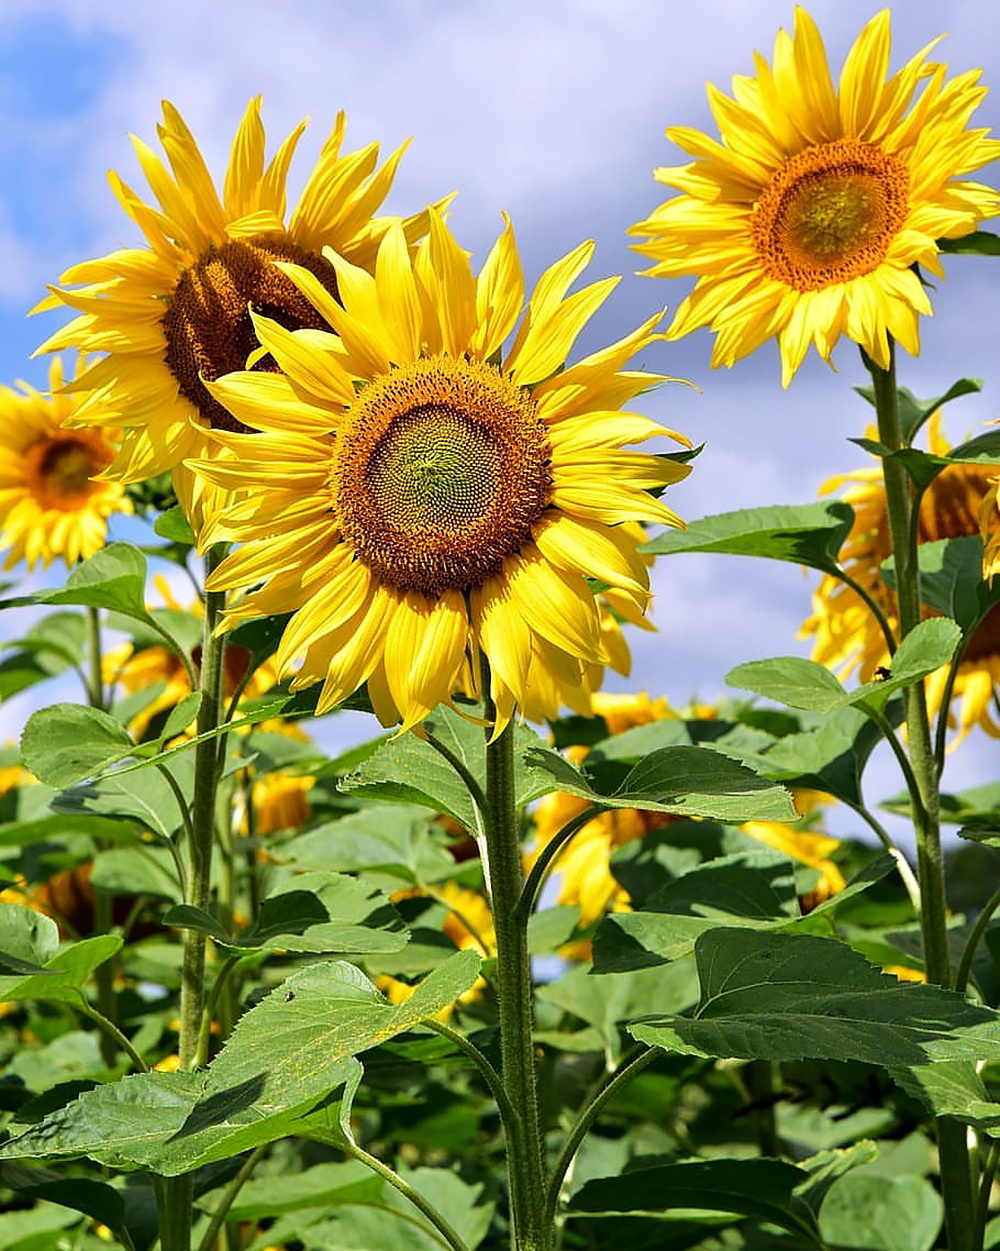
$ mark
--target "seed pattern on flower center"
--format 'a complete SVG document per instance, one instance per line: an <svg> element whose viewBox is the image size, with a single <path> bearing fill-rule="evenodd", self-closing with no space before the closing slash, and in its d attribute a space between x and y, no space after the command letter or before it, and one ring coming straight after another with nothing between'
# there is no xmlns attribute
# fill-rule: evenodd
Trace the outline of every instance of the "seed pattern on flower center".
<svg viewBox="0 0 1000 1251"><path fill-rule="evenodd" d="M882 263L892 240L903 225L908 209L909 175L902 161L875 146L847 138L811 147L787 160L757 200L750 223L752 242L770 276L800 292L817 290L870 273Z"/></svg>
<svg viewBox="0 0 1000 1251"><path fill-rule="evenodd" d="M83 432L76 434L42 439L26 450L25 457L26 478L41 507L69 511L79 508L99 486L91 480L111 463L113 456L96 433Z"/></svg>
<svg viewBox="0 0 1000 1251"><path fill-rule="evenodd" d="M374 379L361 393L338 440L334 479L336 506L344 538L387 586L437 596L448 590L469 590L500 570L503 561L531 540L532 527L546 508L551 493L550 452L544 423L539 420L532 398L490 366L477 362L438 356L403 365Z"/></svg>
<svg viewBox="0 0 1000 1251"><path fill-rule="evenodd" d="M161 321L166 341L165 360L181 391L212 428L243 433L249 430L210 395L201 379L212 381L226 373L245 369L248 356L259 346L247 306L280 323L285 329L330 328L287 276L269 262L276 260L290 261L308 268L336 298L336 274L330 262L289 242L259 237L243 241L234 241L208 251L183 273L167 302L167 310ZM253 367L258 370L274 372L277 368L269 354Z"/></svg>

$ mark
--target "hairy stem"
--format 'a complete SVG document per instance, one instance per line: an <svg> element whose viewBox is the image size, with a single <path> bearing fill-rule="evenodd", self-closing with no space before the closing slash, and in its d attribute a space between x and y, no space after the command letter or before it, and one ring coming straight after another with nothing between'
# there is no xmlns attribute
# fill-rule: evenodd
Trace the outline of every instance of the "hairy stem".
<svg viewBox="0 0 1000 1251"><path fill-rule="evenodd" d="M924 685L921 681L904 693L910 768L919 800L913 804L921 901L920 922L927 980L947 988L952 982L946 923L946 901L944 864L940 835L939 767L934 754ZM883 458L886 500L891 537L901 640L921 621L916 515L918 506L907 471L898 459L890 455ZM950 1251L971 1251L974 1227L975 1195L965 1127L951 1118L938 1117L937 1130L946 1226ZM866 357L865 362L872 376L880 442L892 453L905 447L899 416L894 347L890 340L890 367L883 370Z"/></svg>
<svg viewBox="0 0 1000 1251"><path fill-rule="evenodd" d="M215 839L216 799L218 780L218 743L210 737L195 746L195 773L188 853L190 868L184 902L206 912L210 901L212 856ZM179 1060L181 1070L196 1068L200 1058L200 1043L205 1005L205 936L196 929L184 930L180 1016ZM206 593L200 683L201 700L197 722L197 735L209 734L218 727L222 714L224 640L215 633L224 602L224 594ZM190 1251L193 1199L191 1174L162 1180L157 1187L157 1207L161 1230L161 1251ZM216 562L216 552L210 551L205 562L207 578Z"/></svg>
<svg viewBox="0 0 1000 1251"><path fill-rule="evenodd" d="M533 1034L533 987L527 940L527 915L519 905L523 886L519 818L515 797L513 723L487 741L484 828L488 876L497 947L497 979L502 1067L501 1077L511 1110L504 1120L506 1141L513 1251L551 1251L552 1223L544 1208L545 1182ZM487 721L493 721L496 711L489 696L490 684L488 668L483 657L483 684Z"/></svg>

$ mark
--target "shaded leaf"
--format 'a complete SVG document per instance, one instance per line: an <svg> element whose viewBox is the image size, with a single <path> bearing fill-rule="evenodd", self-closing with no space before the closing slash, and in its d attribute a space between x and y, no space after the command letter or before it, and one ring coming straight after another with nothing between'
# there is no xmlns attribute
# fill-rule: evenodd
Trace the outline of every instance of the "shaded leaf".
<svg viewBox="0 0 1000 1251"><path fill-rule="evenodd" d="M715 1160L662 1165L628 1171L618 1176L589 1180L571 1197L571 1212L664 1212L676 1209L730 1212L775 1224L805 1237L818 1246L813 1219L807 1207L796 1200L793 1193L796 1186L806 1180L806 1174L796 1167L776 1160L761 1159Z"/></svg>
<svg viewBox="0 0 1000 1251"><path fill-rule="evenodd" d="M850 1058L892 1069L923 1064L930 1058L959 1058L977 1048L996 1049L996 1012L967 1002L956 993L928 985L904 984L880 972L849 947L832 939L720 927L698 937L695 948L703 997L694 1017L633 1024L629 1030L641 1041L690 1054L781 1060Z"/></svg>
<svg viewBox="0 0 1000 1251"><path fill-rule="evenodd" d="M940 1197L926 1179L915 1177L885 1177L859 1172L846 1174L833 1184L821 1207L819 1221L822 1236L828 1243L861 1251L931 1251L943 1220L943 1205Z"/></svg>

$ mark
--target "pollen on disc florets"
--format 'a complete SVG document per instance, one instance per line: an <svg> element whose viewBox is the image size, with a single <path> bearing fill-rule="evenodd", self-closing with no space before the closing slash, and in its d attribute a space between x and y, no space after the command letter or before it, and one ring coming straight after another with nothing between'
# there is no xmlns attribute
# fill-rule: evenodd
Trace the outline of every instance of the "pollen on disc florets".
<svg viewBox="0 0 1000 1251"><path fill-rule="evenodd" d="M513 383L490 364L437 355L403 365L375 378L361 393L338 436L334 486L338 517L344 538L382 582L397 589L437 596L448 590L469 590L500 571L503 561L532 540L532 527L547 507L551 493L550 448L545 427L528 392Z"/></svg>
<svg viewBox="0 0 1000 1251"><path fill-rule="evenodd" d="M309 269L336 298L337 290L334 268L327 260L288 241L262 236L210 248L185 270L167 300L167 310L161 320L166 343L165 360L181 391L213 429L244 433L249 430L208 393L203 380L213 381L224 374L245 369L248 356L259 347L248 306L292 330L307 328L329 330L327 324L289 278L270 262L275 260L290 261ZM266 356L253 367L259 370L277 371L272 357Z"/></svg>
<svg viewBox="0 0 1000 1251"><path fill-rule="evenodd" d="M800 292L822 289L872 272L884 261L891 241L903 225L908 211L909 176L905 163L878 147L847 138L807 148L783 164L758 199L749 225L754 246L770 276Z"/></svg>
<svg viewBox="0 0 1000 1251"><path fill-rule="evenodd" d="M102 486L93 479L109 466L114 456L97 432L81 431L41 439L27 449L24 462L27 482L40 507L72 512L81 506Z"/></svg>

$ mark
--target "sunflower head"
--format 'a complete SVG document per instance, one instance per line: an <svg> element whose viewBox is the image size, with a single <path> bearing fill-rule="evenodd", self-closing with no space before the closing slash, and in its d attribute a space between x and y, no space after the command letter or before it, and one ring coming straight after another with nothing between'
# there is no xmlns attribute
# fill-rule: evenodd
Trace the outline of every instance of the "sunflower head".
<svg viewBox="0 0 1000 1251"><path fill-rule="evenodd" d="M919 349L918 315L932 311L916 266L942 276L937 240L962 236L1000 209L997 192L965 177L1000 155L1000 144L968 123L984 92L977 71L946 80L947 67L927 59L928 47L890 76L890 16L887 9L870 20L848 54L837 86L833 83L819 31L805 10L796 8L794 33L778 32L772 65L757 56L756 76L734 78L732 99L710 86L709 99L720 139L684 127L668 130L668 136L695 159L688 164L657 170L657 180L679 192L631 230L644 239L635 249L652 258L651 276L696 276L695 290L680 306L669 332L674 339L704 325L716 333L712 364L730 366L771 337L778 338L786 387L812 342L826 361L842 334L860 344L879 367L888 368L890 334L915 354Z"/></svg>
<svg viewBox="0 0 1000 1251"><path fill-rule="evenodd" d="M235 590L258 585L230 610L228 621L295 609L278 651L279 667L296 688L323 681L318 710L333 707L364 682L382 722L412 726L459 689L479 695L479 652L490 660L490 695L501 727L517 707L552 716L561 704L587 705L603 664L625 665L617 625L586 580L597 579L641 618L650 600L640 521L679 522L651 492L685 476L689 466L669 458L626 449L626 445L671 432L620 406L660 378L623 368L634 353L654 339L655 318L624 340L571 366L565 360L579 331L615 284L606 280L566 295L591 254L590 245L576 249L544 274L527 302L513 232L508 224L477 276L440 217L431 211L429 236L413 252L400 225L387 231L371 273L331 250L338 291L336 300L310 270L287 262L278 266L324 317L328 332L292 331L254 312L256 335L282 371L278 376L245 370L208 384L213 397L238 421L259 431L251 437L216 432L219 455L192 465L221 490L243 489L246 499L218 512L203 534L205 544L223 537L244 543L213 575L212 587Z"/></svg>
<svg viewBox="0 0 1000 1251"><path fill-rule="evenodd" d="M141 140L132 141L156 202L150 205L113 173L110 184L122 207L142 233L146 243L71 267L41 307L72 307L79 315L49 339L40 351L71 346L107 354L73 385L92 394L81 402L73 418L79 426L120 425L126 432L109 474L128 483L173 469L177 494L194 520L201 523L203 486L182 468L182 461L205 451L212 430L245 433L249 429L213 397L207 384L235 370L275 371L274 359L259 349L250 308L288 329L325 329L328 325L299 288L274 262L288 262L311 274L332 300L337 297L337 274L322 250L331 247L360 267L372 266L380 239L391 224L398 222L410 242L426 229L426 214L401 220L375 215L391 186L402 148L380 167L375 143L352 153L341 152L346 120L341 113L294 210L287 214L286 185L289 166L305 123L286 138L269 162L265 158L265 136L258 97L250 102L234 139L220 193L190 131L175 108L165 101L159 135L167 164Z"/></svg>
<svg viewBox="0 0 1000 1251"><path fill-rule="evenodd" d="M105 543L108 517L133 511L121 485L102 477L116 455L118 432L114 429L79 429L72 427L78 400L64 391L62 361L57 357L50 368L50 394L43 394L22 383L19 389L0 387L0 540L9 550L4 565L7 570L23 560L30 569L61 557L68 567L95 554Z"/></svg>

